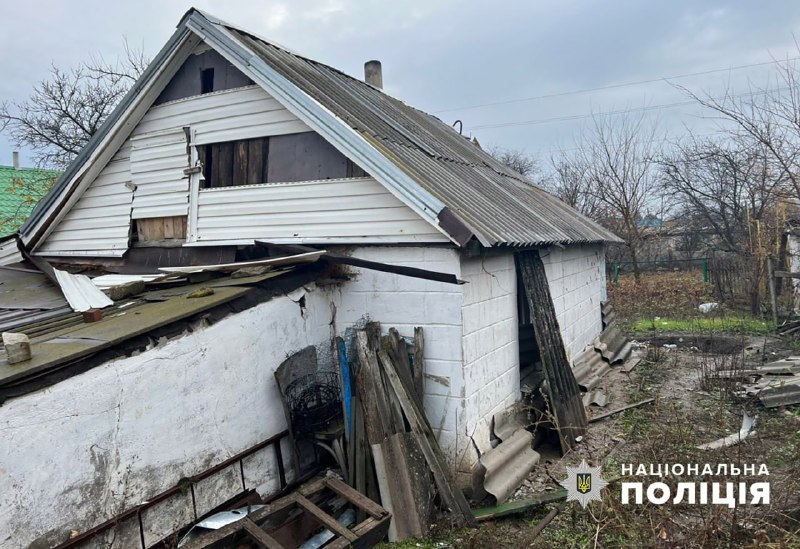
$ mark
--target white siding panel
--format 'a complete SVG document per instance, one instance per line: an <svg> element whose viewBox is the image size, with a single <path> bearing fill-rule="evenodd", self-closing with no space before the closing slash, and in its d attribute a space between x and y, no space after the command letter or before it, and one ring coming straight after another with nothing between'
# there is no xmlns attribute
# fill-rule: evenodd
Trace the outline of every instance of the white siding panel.
<svg viewBox="0 0 800 549"><path fill-rule="evenodd" d="M344 241L377 242L389 237L418 242L443 242L447 239L372 178L359 178L244 186L200 191L198 218L198 241L203 242L263 239L292 240L312 242L316 239L323 242L340 239Z"/></svg>
<svg viewBox="0 0 800 549"><path fill-rule="evenodd" d="M153 107L143 119L134 131L135 136L190 126L196 133L196 144L203 144L240 139L297 133L311 131L309 127L283 107L260 87L252 86L192 97Z"/></svg>
<svg viewBox="0 0 800 549"><path fill-rule="evenodd" d="M131 181L129 156L131 152L129 140L116 154L95 180L38 251L43 255L68 256L72 255L79 256L89 255L119 257L128 249L130 221L133 193L127 185Z"/></svg>
<svg viewBox="0 0 800 549"><path fill-rule="evenodd" d="M187 215L189 187L182 170L188 165L184 127L192 127L198 144L312 131L257 85L182 99L152 107L133 131L130 137L96 178L72 210L62 221L40 249L43 255L79 255L120 256L127 250L131 219L168 216ZM127 183L136 184L135 192L128 188Z"/></svg>
<svg viewBox="0 0 800 549"><path fill-rule="evenodd" d="M183 129L179 127L167 131L134 136L132 140L130 167L132 182L137 186L134 194L132 218L136 219L166 216L186 215L188 211L188 200L189 184L188 177L182 172L188 166L187 145Z"/></svg>

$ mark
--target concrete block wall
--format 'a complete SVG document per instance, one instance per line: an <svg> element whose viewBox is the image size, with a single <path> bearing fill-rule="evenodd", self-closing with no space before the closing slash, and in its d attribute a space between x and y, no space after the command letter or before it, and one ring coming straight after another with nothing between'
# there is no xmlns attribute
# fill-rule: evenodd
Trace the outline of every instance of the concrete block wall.
<svg viewBox="0 0 800 549"><path fill-rule="evenodd" d="M572 359L594 340L602 329L600 302L606 294L605 260L604 249L601 244L568 245L565 249L553 246L539 252L543 261L555 307L557 317L569 358Z"/></svg>
<svg viewBox="0 0 800 549"><path fill-rule="evenodd" d="M452 459L464 449L466 443L459 434L464 432L464 385L461 342L462 324L461 314L462 290L458 285L424 280L388 273L352 268L354 279L330 291L336 310L335 326L337 334L343 334L348 327L363 321L366 312L372 320L380 321L384 332L391 327L396 328L402 337L413 338L415 326L422 326L425 338L425 390L424 405L427 416L444 453ZM337 252L364 259L461 275L459 253L456 249L441 247L369 247L337 248Z"/></svg>
<svg viewBox="0 0 800 549"><path fill-rule="evenodd" d="M462 341L463 353L464 384L466 407L465 436L475 444L470 447L471 452L460 457L459 472L468 472L479 456L477 451L483 453L491 449L490 440L491 420L494 414L503 410L518 400L520 395L518 328L518 317L516 299L516 275L513 253L461 259L461 277L469 283L463 286L463 303L462 307L463 329Z"/></svg>

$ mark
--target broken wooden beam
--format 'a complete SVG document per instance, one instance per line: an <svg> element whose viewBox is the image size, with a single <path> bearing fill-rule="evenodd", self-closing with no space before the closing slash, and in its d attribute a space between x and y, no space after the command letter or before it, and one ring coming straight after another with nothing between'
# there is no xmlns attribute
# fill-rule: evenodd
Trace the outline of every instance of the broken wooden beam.
<svg viewBox="0 0 800 549"><path fill-rule="evenodd" d="M478 509L472 511L476 519L480 522L526 513L543 505L567 498L567 491L563 489L559 489L552 492L544 494L523 500L509 502L496 506Z"/></svg>
<svg viewBox="0 0 800 549"><path fill-rule="evenodd" d="M452 274L411 267L383 263L355 258L328 252L321 254L320 259L329 263L348 265L361 268L416 278L460 285L467 283ZM256 240L255 244L266 248L271 251L292 254L319 251L314 248L298 245L277 244Z"/></svg>
<svg viewBox="0 0 800 549"><path fill-rule="evenodd" d="M652 398L644 400L604 413L598 416L593 417L589 419L589 423L591 423L599 421L625 411L655 402L656 398Z"/></svg>

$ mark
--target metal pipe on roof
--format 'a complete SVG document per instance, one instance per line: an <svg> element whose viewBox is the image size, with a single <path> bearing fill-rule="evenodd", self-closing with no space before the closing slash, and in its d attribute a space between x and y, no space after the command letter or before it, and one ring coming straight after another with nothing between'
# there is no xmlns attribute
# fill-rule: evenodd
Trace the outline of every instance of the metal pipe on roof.
<svg viewBox="0 0 800 549"><path fill-rule="evenodd" d="M19 170L20 168L19 153L18 151L13 151L12 154L12 159L13 167L15 170Z"/></svg>

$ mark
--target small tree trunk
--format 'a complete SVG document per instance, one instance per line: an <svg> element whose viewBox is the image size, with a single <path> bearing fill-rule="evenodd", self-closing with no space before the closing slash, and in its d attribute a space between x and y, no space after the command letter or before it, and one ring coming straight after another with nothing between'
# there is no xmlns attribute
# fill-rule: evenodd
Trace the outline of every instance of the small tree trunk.
<svg viewBox="0 0 800 549"><path fill-rule="evenodd" d="M637 285L640 281L640 269L637 255L636 246L633 244L629 244L629 248L631 257L631 262L633 267L634 277L635 282Z"/></svg>

